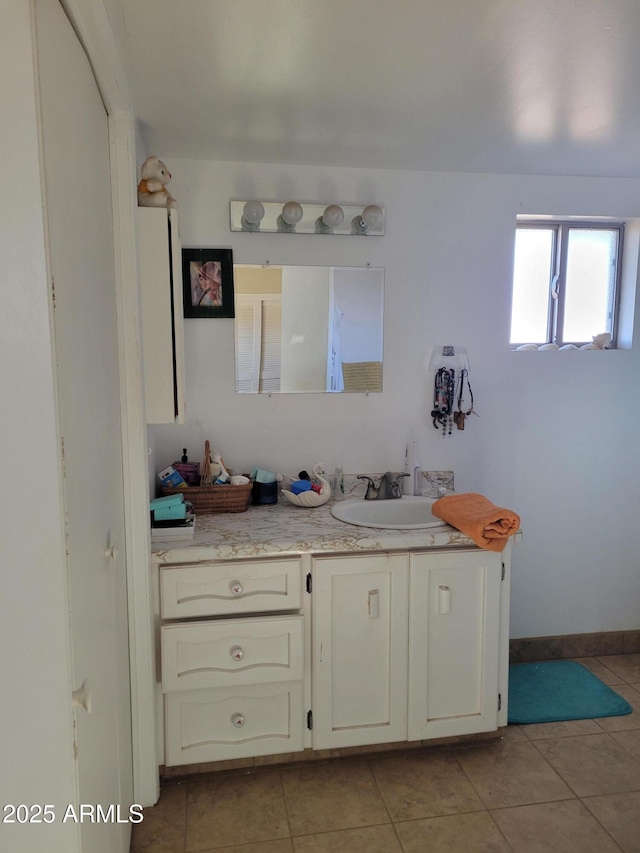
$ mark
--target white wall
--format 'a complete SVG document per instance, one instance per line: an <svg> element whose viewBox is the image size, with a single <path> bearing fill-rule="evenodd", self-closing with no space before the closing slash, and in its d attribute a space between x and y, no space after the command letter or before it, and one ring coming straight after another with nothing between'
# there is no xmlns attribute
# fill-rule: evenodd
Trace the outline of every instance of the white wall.
<svg viewBox="0 0 640 853"><path fill-rule="evenodd" d="M360 170L174 160L164 157L174 176L170 189L179 202L183 245L231 247L238 263L370 265L385 267L384 393L369 395L234 395L233 320L186 320L187 424L153 428L157 465L177 459L184 445L198 459L207 437L232 467L246 470L256 464L290 474L319 461L330 471L338 463L352 473L402 468L405 442L412 428L423 469L454 469L458 491L475 490L521 514L525 540L516 544L513 561L512 637L535 636L640 628L640 564L636 518L640 509L639 397L636 393L640 351L539 353L509 353L508 345L513 244L516 213L636 216L640 213L640 180L626 180ZM385 203L387 236L379 238L230 233L228 199L253 198ZM431 425L433 375L427 369L432 345L449 343L467 347L478 418L470 418L464 431L444 439Z"/></svg>

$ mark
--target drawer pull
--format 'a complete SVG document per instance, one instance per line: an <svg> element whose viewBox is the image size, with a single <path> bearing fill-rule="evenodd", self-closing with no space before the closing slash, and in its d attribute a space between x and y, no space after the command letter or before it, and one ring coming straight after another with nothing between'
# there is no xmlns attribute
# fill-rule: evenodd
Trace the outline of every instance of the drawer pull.
<svg viewBox="0 0 640 853"><path fill-rule="evenodd" d="M241 661L244 657L244 652L241 646L233 646L230 650L230 654L234 661Z"/></svg>
<svg viewBox="0 0 640 853"><path fill-rule="evenodd" d="M236 713L231 716L231 720L233 727L240 728L244 726L245 722L244 716L240 713Z"/></svg>
<svg viewBox="0 0 640 853"><path fill-rule="evenodd" d="M243 586L239 580L232 580L229 585L229 587L233 595L237 596L243 594Z"/></svg>
<svg viewBox="0 0 640 853"><path fill-rule="evenodd" d="M378 588L373 590L369 590L368 597L369 614L370 618L374 619L378 619L380 614L379 596L379 592Z"/></svg>
<svg viewBox="0 0 640 853"><path fill-rule="evenodd" d="M451 591L449 586L445 585L439 585L437 590L438 606L438 614L443 615L447 614L451 612Z"/></svg>

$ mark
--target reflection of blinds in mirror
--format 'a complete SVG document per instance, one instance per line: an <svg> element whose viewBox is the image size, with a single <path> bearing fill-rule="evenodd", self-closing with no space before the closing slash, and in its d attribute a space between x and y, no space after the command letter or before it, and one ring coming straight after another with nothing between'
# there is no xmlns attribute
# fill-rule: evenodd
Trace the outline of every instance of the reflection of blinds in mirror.
<svg viewBox="0 0 640 853"><path fill-rule="evenodd" d="M277 297L262 297L257 294L252 295L236 294L235 342L236 352L236 393L276 392L280 390L281 350L281 299Z"/></svg>
<svg viewBox="0 0 640 853"><path fill-rule="evenodd" d="M260 375L260 392L280 391L281 356L281 299L263 299L262 304L262 337Z"/></svg>

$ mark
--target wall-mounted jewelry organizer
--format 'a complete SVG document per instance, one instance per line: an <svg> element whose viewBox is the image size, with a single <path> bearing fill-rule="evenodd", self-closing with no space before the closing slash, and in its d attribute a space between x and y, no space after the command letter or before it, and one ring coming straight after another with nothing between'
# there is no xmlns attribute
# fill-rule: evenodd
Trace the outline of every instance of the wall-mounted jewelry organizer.
<svg viewBox="0 0 640 853"><path fill-rule="evenodd" d="M464 369L469 370L469 363L466 348L452 345L437 345L432 348L429 363L429 370L435 370L444 367L458 371Z"/></svg>
<svg viewBox="0 0 640 853"><path fill-rule="evenodd" d="M473 414L477 415L474 409L474 398L469 379L469 363L465 348L448 345L438 345L433 348L428 369L435 371L433 409L431 413L434 428L442 430L443 437L452 434L454 423L458 431L464 430L466 418Z"/></svg>

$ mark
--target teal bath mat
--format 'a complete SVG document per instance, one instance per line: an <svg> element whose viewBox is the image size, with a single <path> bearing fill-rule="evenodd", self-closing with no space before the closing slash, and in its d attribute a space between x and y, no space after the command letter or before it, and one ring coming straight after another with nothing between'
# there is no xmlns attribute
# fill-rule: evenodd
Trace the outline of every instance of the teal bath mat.
<svg viewBox="0 0 640 853"><path fill-rule="evenodd" d="M508 723L522 724L587 719L630 714L633 710L627 701L602 682L585 667L579 663L561 660L538 663L511 664L509 668L509 698Z"/></svg>

